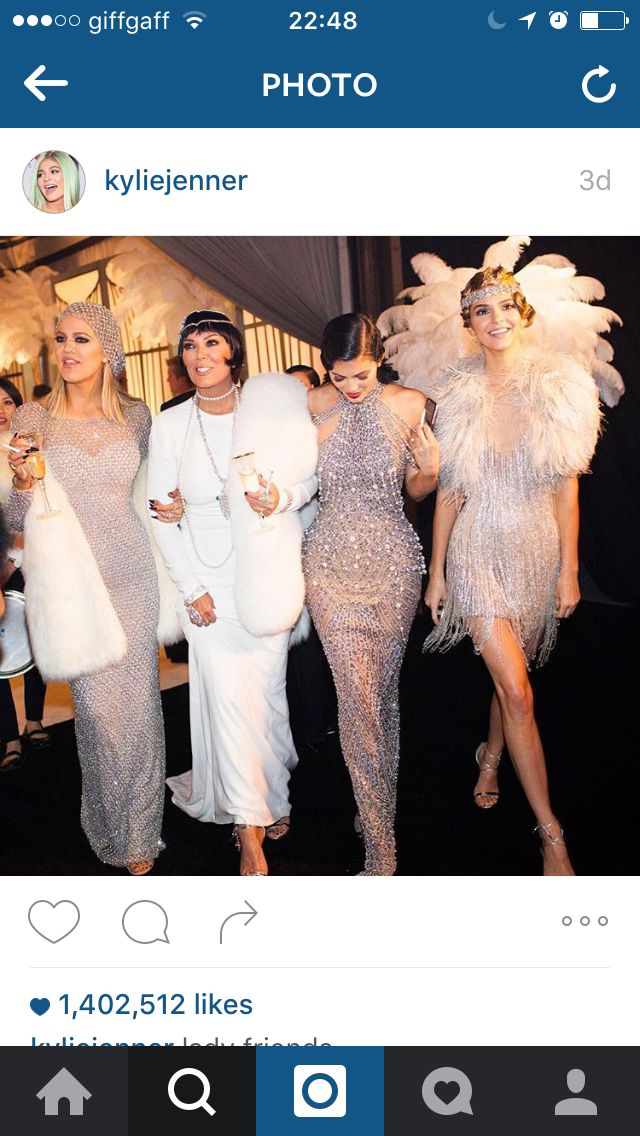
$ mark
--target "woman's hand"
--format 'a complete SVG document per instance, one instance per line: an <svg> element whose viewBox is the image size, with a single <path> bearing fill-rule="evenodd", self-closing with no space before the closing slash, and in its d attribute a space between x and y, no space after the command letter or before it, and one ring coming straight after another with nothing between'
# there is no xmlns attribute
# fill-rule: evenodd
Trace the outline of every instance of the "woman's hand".
<svg viewBox="0 0 640 1136"><path fill-rule="evenodd" d="M216 622L215 605L212 597L208 592L186 605L186 608L190 621L194 626L201 627L206 627Z"/></svg>
<svg viewBox="0 0 640 1136"><path fill-rule="evenodd" d="M12 446L21 449L21 453L10 452L8 456L9 460L9 465L13 473L14 486L21 490L28 490L32 489L35 482L26 463L27 450L31 449L30 443L26 439L14 436L11 441Z"/></svg>
<svg viewBox="0 0 640 1136"><path fill-rule="evenodd" d="M424 599L426 605L430 610L433 621L436 625L440 623L442 612L447 596L446 584L444 574L440 572L430 572L429 577L429 581Z"/></svg>
<svg viewBox="0 0 640 1136"><path fill-rule="evenodd" d="M556 591L556 597L555 614L558 619L567 618L573 614L580 600L580 594L577 571L567 571L561 570L558 580Z"/></svg>
<svg viewBox="0 0 640 1136"><path fill-rule="evenodd" d="M412 429L409 439L409 445L415 462L419 470L428 478L437 478L439 470L440 450L437 439L429 426L426 422Z"/></svg>
<svg viewBox="0 0 640 1136"><path fill-rule="evenodd" d="M259 480L261 488L261 493L245 492L245 498L253 511L265 517L270 516L278 506L279 500L279 491L275 485L267 481L260 475Z"/></svg>
<svg viewBox="0 0 640 1136"><path fill-rule="evenodd" d="M184 503L178 488L168 493L171 503L165 504L155 499L149 501L149 505L152 511L152 516L163 523L170 524L179 523L184 513Z"/></svg>

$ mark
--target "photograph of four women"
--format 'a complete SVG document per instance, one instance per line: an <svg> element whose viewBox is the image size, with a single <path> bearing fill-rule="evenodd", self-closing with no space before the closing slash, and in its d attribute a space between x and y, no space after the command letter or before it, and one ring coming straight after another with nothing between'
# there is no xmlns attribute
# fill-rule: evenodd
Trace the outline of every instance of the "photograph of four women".
<svg viewBox="0 0 640 1136"><path fill-rule="evenodd" d="M267 876L272 842L286 840L293 823L289 791L298 760L290 725L286 683L288 651L314 627L330 667L337 696L339 743L353 791L353 822L363 841L358 875L391 876L397 872L396 805L400 757L400 670L421 598L433 620L423 650L442 653L465 639L484 665L490 686L485 735L478 740L470 799L485 814L500 804L500 761L508 757L526 800L540 845L539 871L545 875L573 875L571 844L552 800L531 686L531 670L551 654L559 627L578 606L578 480L589 470L601 428L600 393L583 357L530 346L536 313L514 272L495 262L459 281L456 320L471 345L465 356L418 386L399 378L393 364L403 363L397 321L354 312L338 315L325 326L320 346L323 380L292 374L256 375L242 383L243 335L225 312L204 309L184 314L177 350L193 391L155 417L117 383L126 363L118 323L109 309L89 302L73 303L57 315L54 344L57 378L46 400L12 407L3 438L11 482L4 496L5 521L14 541L23 544L29 626L35 658L44 676L69 678L76 708L75 730L82 775L81 824L97 860L135 875L150 873L164 849L165 739L158 676L158 633L169 641L183 632L188 640L191 768L167 780L173 804L194 820L228 827L238 851L237 869L243 876ZM435 498L430 563L407 513L406 502L420 503ZM32 695L31 730L42 730L40 702ZM44 454L44 478L32 455ZM8 750L0 769L14 768ZM16 399L4 383L5 402Z"/></svg>

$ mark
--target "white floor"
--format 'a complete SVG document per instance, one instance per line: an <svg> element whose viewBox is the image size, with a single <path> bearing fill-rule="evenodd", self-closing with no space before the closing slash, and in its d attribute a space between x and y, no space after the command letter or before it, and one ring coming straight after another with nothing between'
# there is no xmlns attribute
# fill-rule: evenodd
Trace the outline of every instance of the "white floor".
<svg viewBox="0 0 640 1136"><path fill-rule="evenodd" d="M67 683L52 683L48 685L45 706L43 722L45 726L74 718L74 707L70 689ZM188 665L184 663L173 664L167 659L164 649L160 648L160 684L162 690L173 688L188 681ZM24 728L23 678L18 678L11 681L11 685L19 723L20 731Z"/></svg>

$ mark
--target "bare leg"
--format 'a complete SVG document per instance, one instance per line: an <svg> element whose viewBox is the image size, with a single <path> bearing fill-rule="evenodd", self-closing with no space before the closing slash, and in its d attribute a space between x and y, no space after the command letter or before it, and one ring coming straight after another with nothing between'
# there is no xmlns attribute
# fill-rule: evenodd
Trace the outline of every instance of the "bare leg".
<svg viewBox="0 0 640 1136"><path fill-rule="evenodd" d="M515 770L539 825L548 826L547 835L555 837L561 832L549 799L547 775L543 749L533 711L533 697L523 652L506 620L495 621L492 632L482 651L482 656L492 677L501 713L504 735ZM550 843L543 839L544 875L574 875L564 842Z"/></svg>
<svg viewBox="0 0 640 1136"><path fill-rule="evenodd" d="M497 767L505 742L501 708L495 691L491 698L489 720L489 728L487 741L480 750L478 756L481 764L489 764L496 769L481 769L475 786L474 795L477 804L482 808L488 808L497 803L498 777Z"/></svg>

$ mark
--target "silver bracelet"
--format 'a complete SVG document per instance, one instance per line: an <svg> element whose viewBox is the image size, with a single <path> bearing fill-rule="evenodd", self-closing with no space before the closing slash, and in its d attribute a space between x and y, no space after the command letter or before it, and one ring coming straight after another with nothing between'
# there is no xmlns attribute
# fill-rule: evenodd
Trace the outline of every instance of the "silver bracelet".
<svg viewBox="0 0 640 1136"><path fill-rule="evenodd" d="M203 586L199 586L184 599L184 605L187 607L191 606L196 600L207 594L208 589Z"/></svg>

